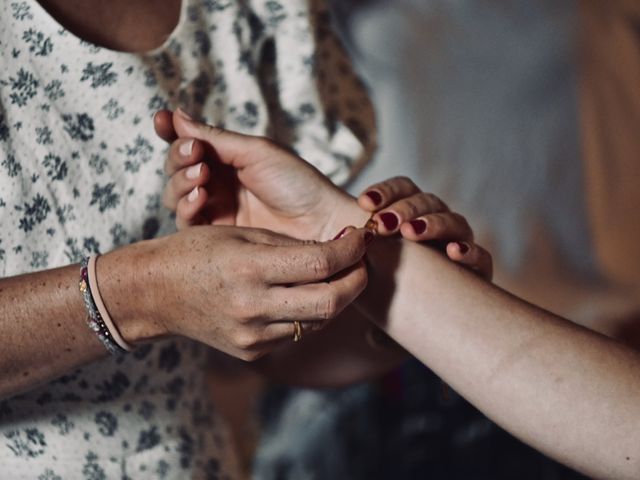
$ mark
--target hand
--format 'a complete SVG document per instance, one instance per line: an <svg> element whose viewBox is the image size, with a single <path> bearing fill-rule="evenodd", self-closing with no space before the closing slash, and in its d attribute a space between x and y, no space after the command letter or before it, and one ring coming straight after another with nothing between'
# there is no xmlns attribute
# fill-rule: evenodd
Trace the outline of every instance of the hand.
<svg viewBox="0 0 640 480"><path fill-rule="evenodd" d="M162 334L176 334L198 340L233 356L246 360L254 360L284 343L291 342L294 330L293 320L301 320L304 330L319 330L359 295L366 286L367 276L362 258L365 252L369 232L356 230L338 240L325 243L303 242L264 230L200 226L160 239L149 241L139 257L139 275L149 282L145 291L147 296L139 300L150 321L162 326ZM118 262L107 254L99 260Z"/></svg>
<svg viewBox="0 0 640 480"><path fill-rule="evenodd" d="M368 187L358 198L358 203L363 210L377 213L372 217L378 222L378 233L383 236L393 235L399 233L406 239L412 241L437 243L450 259L476 272L487 280L491 280L493 271L491 254L473 242L473 232L465 218L461 215L450 211L446 204L433 194L423 192L407 177L396 177Z"/></svg>
<svg viewBox="0 0 640 480"><path fill-rule="evenodd" d="M352 198L333 185L324 175L292 153L263 138L243 135L192 121L179 110L172 114L166 111L157 112L154 121L156 130L161 137L172 142L165 169L170 178L163 197L163 202L167 208L176 211L176 220L179 230L191 225L205 224L246 226L270 229L296 238L326 240L334 237L338 230L349 224L363 224L367 217L357 206ZM342 217L347 210L350 214Z"/></svg>

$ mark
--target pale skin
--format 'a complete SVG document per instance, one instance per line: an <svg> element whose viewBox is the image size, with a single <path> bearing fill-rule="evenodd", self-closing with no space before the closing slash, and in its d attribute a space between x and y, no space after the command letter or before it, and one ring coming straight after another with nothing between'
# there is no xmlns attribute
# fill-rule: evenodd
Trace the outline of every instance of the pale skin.
<svg viewBox="0 0 640 480"><path fill-rule="evenodd" d="M640 353L616 341L556 316L513 296L450 262L433 250L410 241L375 240L368 252L369 286L354 304L412 354L423 362L487 415L516 436L553 458L595 478L636 479L640 467ZM258 140L196 124L185 127L181 119L174 117L177 132L188 138L196 138L213 146L224 163L235 166L240 174L265 153L255 148ZM391 190L379 187L381 208L393 202L389 197ZM207 209L179 210L193 215L181 219L186 224ZM271 148L270 155L280 155L283 162L292 155L285 151ZM414 236L409 222L400 226L402 234ZM358 201L365 206L371 199L363 194ZM475 254L481 256L479 247L474 247ZM455 251L455 243L446 248Z"/></svg>

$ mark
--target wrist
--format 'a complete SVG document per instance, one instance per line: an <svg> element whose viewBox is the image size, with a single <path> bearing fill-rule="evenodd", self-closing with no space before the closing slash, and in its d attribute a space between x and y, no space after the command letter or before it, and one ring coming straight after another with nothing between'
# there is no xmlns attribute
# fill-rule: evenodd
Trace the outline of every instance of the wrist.
<svg viewBox="0 0 640 480"><path fill-rule="evenodd" d="M345 192L339 192L332 209L324 223L324 227L321 234L321 241L333 240L337 234L347 226L353 226L359 228L363 227L367 221L371 217L371 213L360 208L355 198Z"/></svg>
<svg viewBox="0 0 640 480"><path fill-rule="evenodd" d="M160 338L169 334L164 325L155 313L157 285L156 279L150 267L150 263L157 240L148 240L113 251L99 257L96 267L102 298L111 318L124 340L133 345L140 344Z"/></svg>

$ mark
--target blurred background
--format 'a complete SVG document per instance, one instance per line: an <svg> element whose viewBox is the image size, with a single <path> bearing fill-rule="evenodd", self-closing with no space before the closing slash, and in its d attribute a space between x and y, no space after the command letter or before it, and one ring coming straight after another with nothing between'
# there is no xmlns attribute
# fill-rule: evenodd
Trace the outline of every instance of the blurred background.
<svg viewBox="0 0 640 480"><path fill-rule="evenodd" d="M373 162L349 186L355 195L371 183L396 175L409 175L421 188L435 193L470 220L480 242L494 254L497 284L538 305L603 332L624 337L629 325L638 325L640 271L636 249L622 261L609 261L620 249L599 211L619 212L613 220L621 229L619 238L640 239L637 188L621 197L609 193L640 180L636 153L600 157L584 138L607 138L608 128L594 128L585 109L585 60L606 78L607 65L598 66L603 56L615 58L616 64L631 65L609 41L610 32L632 28L639 42L640 22L627 25L625 8L616 3L592 0L333 0L335 19L360 73L370 89L377 110L379 150ZM342 390L320 392L269 386L261 402L249 406L259 411L258 419L247 424L239 442L249 458L257 450L255 462L248 468L257 479L525 479L548 480L584 478L515 440L472 407L423 366L413 361L376 382ZM620 92L633 83L633 68L615 74ZM610 125L640 124L638 115L626 107L631 122L619 121L613 108ZM636 273L628 275L620 265L629 261ZM627 51L638 65L639 48Z"/></svg>

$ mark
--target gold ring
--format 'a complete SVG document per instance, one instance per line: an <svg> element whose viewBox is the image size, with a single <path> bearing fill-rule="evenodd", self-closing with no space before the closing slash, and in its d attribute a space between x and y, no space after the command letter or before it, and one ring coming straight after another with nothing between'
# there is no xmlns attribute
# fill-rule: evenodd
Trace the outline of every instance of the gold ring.
<svg viewBox="0 0 640 480"><path fill-rule="evenodd" d="M302 337L302 330L301 323L298 321L294 321L293 324L294 326L293 341L296 342L300 341Z"/></svg>

